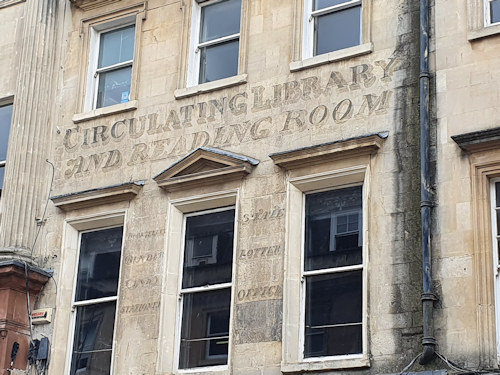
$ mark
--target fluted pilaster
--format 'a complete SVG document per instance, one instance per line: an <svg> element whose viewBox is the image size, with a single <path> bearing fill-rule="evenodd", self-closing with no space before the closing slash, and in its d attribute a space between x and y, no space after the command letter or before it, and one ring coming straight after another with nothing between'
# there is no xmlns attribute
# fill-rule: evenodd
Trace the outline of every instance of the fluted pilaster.
<svg viewBox="0 0 500 375"><path fill-rule="evenodd" d="M5 175L4 187L0 203L2 215L0 226L0 259L15 258L31 261L31 253L38 226L37 220L41 218L50 186L51 170L49 164L45 160L49 157L51 133L55 125L52 123L51 112L56 87L57 51L58 28L64 23L58 20L58 6L63 0L29 0L24 3L25 9L23 34L19 40L20 59L14 104L11 131Z"/></svg>

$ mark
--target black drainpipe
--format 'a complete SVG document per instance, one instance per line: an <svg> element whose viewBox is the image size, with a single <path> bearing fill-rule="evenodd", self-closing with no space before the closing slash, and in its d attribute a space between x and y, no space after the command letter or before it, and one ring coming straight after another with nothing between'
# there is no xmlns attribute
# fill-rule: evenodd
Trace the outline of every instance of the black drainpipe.
<svg viewBox="0 0 500 375"><path fill-rule="evenodd" d="M430 123L429 106L430 87L429 58L429 0L420 0L420 73L419 77L420 87L420 132L421 180L421 209L422 243L423 287L422 299L423 315L423 352L420 358L420 364L424 365L430 362L435 355L436 341L434 337L433 304L436 298L433 292L433 288L431 264L431 233L430 229L431 209L433 205L430 180L429 153Z"/></svg>

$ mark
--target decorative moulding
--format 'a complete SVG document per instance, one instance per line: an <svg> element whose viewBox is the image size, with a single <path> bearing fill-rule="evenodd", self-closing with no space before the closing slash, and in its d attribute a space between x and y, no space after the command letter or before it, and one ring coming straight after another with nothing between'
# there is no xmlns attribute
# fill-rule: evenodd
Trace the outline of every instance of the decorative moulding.
<svg viewBox="0 0 500 375"><path fill-rule="evenodd" d="M87 190L63 195L55 196L50 198L53 202L55 206L65 211L67 211L95 206L129 200L133 199L139 192L144 184L143 180L138 182L130 182L122 184Z"/></svg>
<svg viewBox="0 0 500 375"><path fill-rule="evenodd" d="M466 152L471 153L496 149L500 148L500 127L490 129L451 136L452 140L456 142L461 149Z"/></svg>
<svg viewBox="0 0 500 375"><path fill-rule="evenodd" d="M29 291L36 295L41 291L46 283L52 275L52 272L34 266L28 265L21 261L13 259L11 260L0 261L0 285L5 288L16 290L26 293L27 282L26 278L29 277Z"/></svg>
<svg viewBox="0 0 500 375"><path fill-rule="evenodd" d="M3 8L20 3L27 1L25 0L0 0L0 8Z"/></svg>
<svg viewBox="0 0 500 375"><path fill-rule="evenodd" d="M173 191L211 183L222 183L231 180L241 178L250 173L255 166L259 164L258 160L245 156L213 148L201 147L194 150L153 178L159 186L168 191Z"/></svg>
<svg viewBox="0 0 500 375"><path fill-rule="evenodd" d="M269 157L273 160L275 164L286 169L291 169L303 166L317 164L332 160L358 156L358 155L373 154L382 146L383 142L388 136L389 132L382 132L348 139L331 142L293 150L270 154Z"/></svg>
<svg viewBox="0 0 500 375"><path fill-rule="evenodd" d="M78 8L79 8L85 11L93 9L111 4L117 2L122 1L120 0L70 0L71 3Z"/></svg>

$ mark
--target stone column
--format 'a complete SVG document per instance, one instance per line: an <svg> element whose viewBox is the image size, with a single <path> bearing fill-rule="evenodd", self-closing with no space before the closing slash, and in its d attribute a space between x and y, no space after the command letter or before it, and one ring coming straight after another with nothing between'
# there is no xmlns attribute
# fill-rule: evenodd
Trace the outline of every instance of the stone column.
<svg viewBox="0 0 500 375"><path fill-rule="evenodd" d="M57 8L65 6L65 0L29 0L17 6L25 6L23 34L18 37L19 46L17 50L20 54L11 130L4 184L1 200L0 245L0 260L16 258L32 263L32 248L38 227L37 219L41 218L49 190L52 170L46 160L50 154L52 133L55 127L54 120L51 116L57 83L58 69L57 57L61 42L57 37L59 28L63 26L62 16L65 10Z"/></svg>

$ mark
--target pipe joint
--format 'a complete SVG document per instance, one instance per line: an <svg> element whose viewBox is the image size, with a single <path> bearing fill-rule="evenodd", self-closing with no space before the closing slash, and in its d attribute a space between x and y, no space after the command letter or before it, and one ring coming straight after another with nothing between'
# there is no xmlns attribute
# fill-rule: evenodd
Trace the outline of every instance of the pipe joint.
<svg viewBox="0 0 500 375"><path fill-rule="evenodd" d="M430 79L432 77L430 73L427 71L422 71L419 75L419 79L423 78L427 78Z"/></svg>
<svg viewBox="0 0 500 375"><path fill-rule="evenodd" d="M437 342L435 338L433 337L423 337L422 341L422 345L426 346L429 345L436 346L437 344Z"/></svg>
<svg viewBox="0 0 500 375"><path fill-rule="evenodd" d="M427 293L422 293L421 298L422 301L435 301L439 300L437 296L433 293L431 292Z"/></svg>
<svg viewBox="0 0 500 375"><path fill-rule="evenodd" d="M422 200L420 206L422 207L420 208L427 207L431 207L431 208L435 206L435 203L433 201L427 200Z"/></svg>

